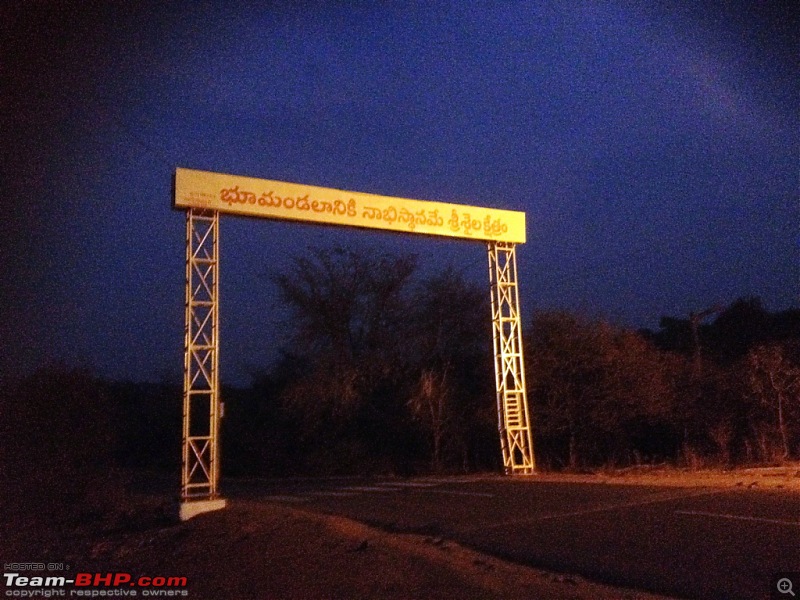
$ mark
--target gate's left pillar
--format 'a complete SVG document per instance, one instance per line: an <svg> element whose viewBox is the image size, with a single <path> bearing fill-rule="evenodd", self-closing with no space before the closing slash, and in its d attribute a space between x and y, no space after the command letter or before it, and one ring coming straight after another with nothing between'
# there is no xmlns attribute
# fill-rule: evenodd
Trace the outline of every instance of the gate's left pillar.
<svg viewBox="0 0 800 600"><path fill-rule="evenodd" d="M217 211L189 209L186 214L186 259L185 326L183 401L182 472L180 516L182 521L201 513L224 508L225 500L219 496L219 427L220 415L219 380L219 215Z"/></svg>

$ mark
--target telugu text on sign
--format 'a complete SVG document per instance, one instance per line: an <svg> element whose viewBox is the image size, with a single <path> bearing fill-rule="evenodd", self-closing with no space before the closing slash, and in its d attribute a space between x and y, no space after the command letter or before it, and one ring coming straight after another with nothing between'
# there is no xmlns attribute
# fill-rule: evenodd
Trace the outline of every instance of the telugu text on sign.
<svg viewBox="0 0 800 600"><path fill-rule="evenodd" d="M525 243L525 212L520 212L439 202L407 199L307 185L178 168L175 181L175 207L180 208L198 208L258 217L350 226L478 240Z"/></svg>

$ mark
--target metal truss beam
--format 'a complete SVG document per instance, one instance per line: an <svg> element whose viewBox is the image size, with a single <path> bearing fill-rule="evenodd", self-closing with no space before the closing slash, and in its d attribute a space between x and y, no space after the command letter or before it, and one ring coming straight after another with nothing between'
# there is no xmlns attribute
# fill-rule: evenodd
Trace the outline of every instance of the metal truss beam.
<svg viewBox="0 0 800 600"><path fill-rule="evenodd" d="M488 242L489 273L491 288L491 302L499 432L505 472L509 474L531 474L535 472L535 466L524 370L521 321L520 317L515 244L506 242Z"/></svg>
<svg viewBox="0 0 800 600"><path fill-rule="evenodd" d="M186 213L185 357L184 358L181 515L194 514L210 509L201 506L220 507L218 483L219 479L219 422L220 416L219 385L219 216L217 211L189 209Z"/></svg>

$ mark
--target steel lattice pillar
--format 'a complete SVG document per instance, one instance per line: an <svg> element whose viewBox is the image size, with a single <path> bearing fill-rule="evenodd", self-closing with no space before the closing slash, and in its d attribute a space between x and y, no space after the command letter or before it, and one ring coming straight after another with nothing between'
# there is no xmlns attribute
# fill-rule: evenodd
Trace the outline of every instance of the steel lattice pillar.
<svg viewBox="0 0 800 600"><path fill-rule="evenodd" d="M490 242L488 246L489 272L491 287L491 304L493 324L493 341L496 379L498 422L505 472L509 474L532 474L535 470L535 465L527 398L524 367L515 250L515 244L503 242Z"/></svg>
<svg viewBox="0 0 800 600"><path fill-rule="evenodd" d="M220 412L219 389L219 310L218 301L219 279L219 215L217 211L188 209L186 219L185 354L184 361L181 518L187 519L196 514L224 507L225 501L219 498L219 426Z"/></svg>

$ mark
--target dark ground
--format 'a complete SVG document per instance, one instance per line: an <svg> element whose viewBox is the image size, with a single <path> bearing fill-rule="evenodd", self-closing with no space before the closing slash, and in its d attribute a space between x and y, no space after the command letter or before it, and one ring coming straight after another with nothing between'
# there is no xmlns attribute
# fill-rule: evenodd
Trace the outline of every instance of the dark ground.
<svg viewBox="0 0 800 600"><path fill-rule="evenodd" d="M178 478L147 475L128 480L127 492L119 491L109 512L90 504L68 505L63 498L43 505L20 495L12 484L3 495L0 553L3 562L55 562L69 564L72 571L126 571L136 575L187 576L189 598L267 598L648 598L648 594L631 589L644 589L681 597L720 598L768 598L772 574L779 570L798 570L800 563L800 477L795 467L778 473L692 474L659 473L629 476L538 476L531 478L476 477L366 480L361 479L225 480L229 508L181 523L176 520L177 505L171 498ZM620 586L596 585L583 577Z"/></svg>
<svg viewBox="0 0 800 600"><path fill-rule="evenodd" d="M574 482L555 477L533 478L469 477L459 479L363 482L309 481L285 482L277 486L254 481L233 484L231 492L234 496L267 498L317 512L341 515L392 531L421 533L445 538L504 559L549 570L578 574L597 581L664 594L695 598L769 598L773 580L778 573L800 569L800 479L792 468L776 473L754 471L716 475L688 474L661 478L649 476L649 485L628 485L626 478L575 478Z"/></svg>

